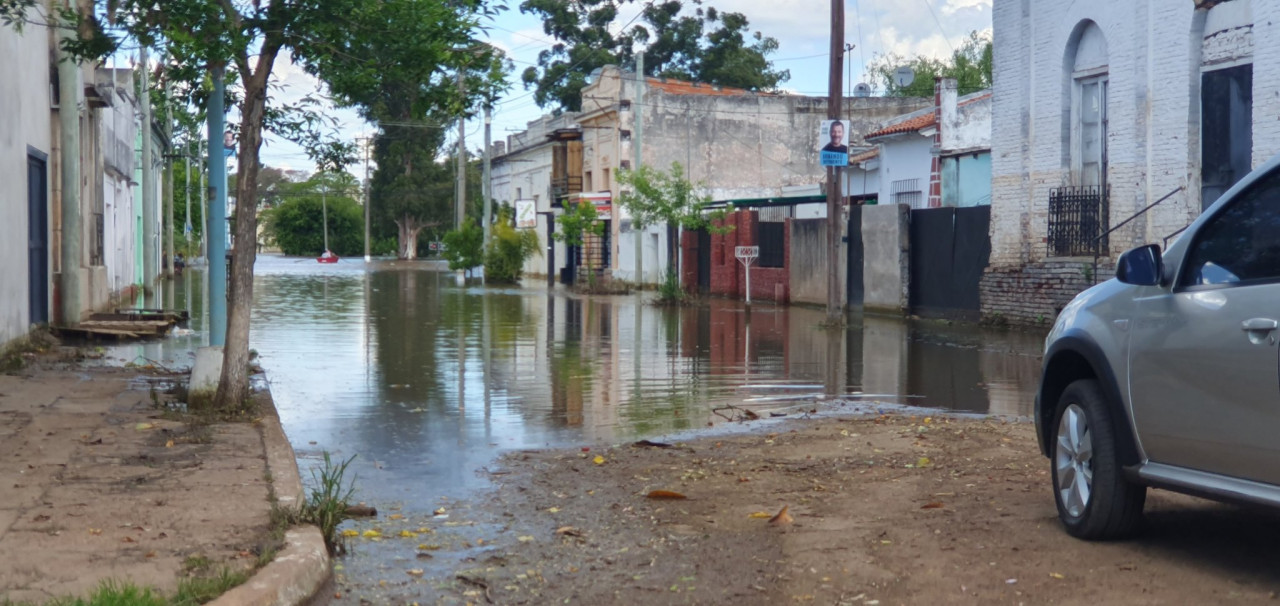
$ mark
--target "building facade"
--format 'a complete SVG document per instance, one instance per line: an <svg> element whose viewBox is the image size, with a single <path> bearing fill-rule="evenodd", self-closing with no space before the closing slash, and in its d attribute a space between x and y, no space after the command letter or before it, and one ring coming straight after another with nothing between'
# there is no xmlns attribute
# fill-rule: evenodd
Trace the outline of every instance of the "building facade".
<svg viewBox="0 0 1280 606"><path fill-rule="evenodd" d="M1236 180L1280 151L1280 21L1280 4L1247 0L1141 0L1123 3L1089 0L1064 3L1051 0L996 0L993 7L994 47L991 262L983 281L983 313L1021 321L1043 321L1054 316L1077 291L1108 275L1117 255L1138 244L1169 242Z"/></svg>

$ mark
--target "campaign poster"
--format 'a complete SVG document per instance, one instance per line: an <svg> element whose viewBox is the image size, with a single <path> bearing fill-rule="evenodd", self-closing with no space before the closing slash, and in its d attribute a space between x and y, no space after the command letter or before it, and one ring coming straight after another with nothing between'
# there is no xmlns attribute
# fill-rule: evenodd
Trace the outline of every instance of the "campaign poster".
<svg viewBox="0 0 1280 606"><path fill-rule="evenodd" d="M819 139L820 162L822 166L835 166L842 167L848 165L848 138L850 131L850 122L841 120L826 120L821 123Z"/></svg>

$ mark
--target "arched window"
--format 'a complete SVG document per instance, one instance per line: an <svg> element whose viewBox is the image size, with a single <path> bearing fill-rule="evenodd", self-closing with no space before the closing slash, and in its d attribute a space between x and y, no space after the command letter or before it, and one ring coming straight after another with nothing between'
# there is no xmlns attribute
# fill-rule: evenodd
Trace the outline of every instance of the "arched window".
<svg viewBox="0 0 1280 606"><path fill-rule="evenodd" d="M1064 59L1064 78L1070 105L1068 118L1071 180L1074 185L1090 187L1104 187L1106 183L1107 94L1108 80L1108 46L1102 31L1094 22L1086 20L1079 24L1069 39Z"/></svg>

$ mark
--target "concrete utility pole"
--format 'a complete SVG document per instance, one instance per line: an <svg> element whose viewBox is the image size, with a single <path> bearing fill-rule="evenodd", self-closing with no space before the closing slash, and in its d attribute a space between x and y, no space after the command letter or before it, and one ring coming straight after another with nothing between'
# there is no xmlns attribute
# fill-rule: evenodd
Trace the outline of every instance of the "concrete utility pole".
<svg viewBox="0 0 1280 606"><path fill-rule="evenodd" d="M364 259L366 263L371 263L371 245L370 226L371 222L370 199L369 156L373 138L361 138L365 143L365 158L364 163L365 167L364 194Z"/></svg>
<svg viewBox="0 0 1280 606"><path fill-rule="evenodd" d="M491 177L491 108L486 100L484 111L484 140L483 163L483 210L484 224L483 228L484 242L488 246L491 234L492 212Z"/></svg>
<svg viewBox="0 0 1280 606"><path fill-rule="evenodd" d="M208 193L206 175L208 169L207 156L207 146L205 140L198 140L197 145L197 152L199 165L200 185L199 189L200 197L200 208L202 212L202 220L204 224L201 237L200 256L205 258L206 265L208 261L208 244L209 240L208 219ZM208 272L205 273L206 288L205 292L207 293Z"/></svg>
<svg viewBox="0 0 1280 606"><path fill-rule="evenodd" d="M225 128L224 103L225 88L224 75L225 66L215 64L211 69L213 90L208 102L207 135L210 144L208 152L209 164L209 186L212 192L206 223L206 235L208 243L208 266L210 318L209 323L209 345L219 347L224 346L227 332L227 281L226 203L227 197L226 158L222 141Z"/></svg>
<svg viewBox="0 0 1280 606"><path fill-rule="evenodd" d="M466 192L466 161L465 128L466 115L465 102L466 97L465 88L465 72L460 69L457 75L457 83L460 96L464 105L458 124L457 173L455 221L455 228L461 230L465 216ZM465 270L458 270L456 277L456 284L461 285L465 284Z"/></svg>
<svg viewBox="0 0 1280 606"><path fill-rule="evenodd" d="M167 156L166 168L168 188L166 194L167 222L167 241L166 245L168 264L164 269L166 276L171 278L174 274L175 260L175 244L174 239L175 235L174 196L174 157L171 152ZM168 83L166 83L166 139L169 149L173 151L173 121L172 100Z"/></svg>
<svg viewBox="0 0 1280 606"><path fill-rule="evenodd" d="M79 109L80 81L79 64L75 62L70 54L59 50L58 74L59 80L59 110L58 115L60 131L61 245L60 281L61 321L64 326L73 327L80 323L81 305L80 280L82 258L80 191L80 122ZM75 41L76 31L72 24L58 30L63 41Z"/></svg>
<svg viewBox="0 0 1280 606"><path fill-rule="evenodd" d="M190 187L191 177L190 173L191 169L191 155L190 142L189 140L184 143L185 169L185 188L184 192L185 204L184 238L190 246L190 238L193 232L191 220L191 204Z"/></svg>
<svg viewBox="0 0 1280 606"><path fill-rule="evenodd" d="M152 287L157 276L158 238L156 231L156 222L159 218L156 200L156 196L152 138L152 114L149 77L150 69L147 49L144 44L140 50L141 73L139 99L141 106L142 170L143 236L143 289L148 293L147 300L152 300Z"/></svg>
<svg viewBox="0 0 1280 606"><path fill-rule="evenodd" d="M840 288L841 282L838 272L841 237L842 231L840 221L842 214L840 175L840 167L827 167L827 224L828 266L827 321L834 324L842 320L842 309ZM843 0L831 0L831 29L829 75L828 119L840 121L842 97L842 65L844 49L844 32L845 24Z"/></svg>
<svg viewBox="0 0 1280 606"><path fill-rule="evenodd" d="M644 93L646 82L644 73L645 57L644 51L638 51L636 61L636 71L635 100L632 108L634 119L632 146L632 163L631 170L638 171L642 164L643 109ZM643 246L644 232L636 227L633 216L632 230L635 241L635 282L639 285L644 285L643 258Z"/></svg>

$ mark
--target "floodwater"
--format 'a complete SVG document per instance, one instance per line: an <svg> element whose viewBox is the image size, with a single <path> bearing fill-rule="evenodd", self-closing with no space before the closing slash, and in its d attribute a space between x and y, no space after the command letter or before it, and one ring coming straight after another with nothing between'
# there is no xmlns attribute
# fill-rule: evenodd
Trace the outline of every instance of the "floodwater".
<svg viewBox="0 0 1280 606"><path fill-rule="evenodd" d="M313 467L325 451L342 460L357 455L352 467L360 481L360 498L376 505L463 495L486 482L477 472L504 450L559 445L610 444L706 426L724 420L711 409L728 403L766 411L817 398L842 398L963 411L1030 415L1040 365L1041 335L867 315L853 318L846 331L822 330L823 310L712 300L694 307L664 308L645 303L649 295L580 296L532 279L523 287L456 286L452 275L433 264L378 262L369 269L358 259L322 266L312 260L264 256L257 263L251 346L260 354L283 424L304 468ZM160 342L111 348L110 355L125 361L153 361L176 367L189 366L194 348L205 342L201 272L188 271L166 296L166 306L192 311L191 330Z"/></svg>

